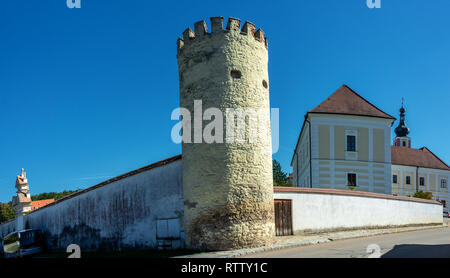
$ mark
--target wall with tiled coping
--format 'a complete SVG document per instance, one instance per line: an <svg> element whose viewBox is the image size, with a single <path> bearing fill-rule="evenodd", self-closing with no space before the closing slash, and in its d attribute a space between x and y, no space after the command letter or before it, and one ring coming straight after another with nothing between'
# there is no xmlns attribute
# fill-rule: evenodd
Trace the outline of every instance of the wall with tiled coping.
<svg viewBox="0 0 450 278"><path fill-rule="evenodd" d="M83 251L100 249L109 250L118 250L128 248L179 248L184 246L183 204L181 160L180 155L127 173L106 181L60 200L23 217L24 228L40 228L47 232L50 248L64 250L70 244L74 243L80 245ZM442 205L436 201L356 191L310 188L274 187L274 199L290 199L293 203L293 228L296 233L308 231L319 231L373 227L397 226L416 224L442 223ZM0 225L0 238L16 230L17 220Z"/></svg>
<svg viewBox="0 0 450 278"><path fill-rule="evenodd" d="M360 228L383 227L426 224L439 223L443 223L443 209L441 203L433 200L429 200L357 191L314 188L284 187L274 187L274 198L292 200L292 211L293 229L295 234L307 232L314 232L351 229Z"/></svg>
<svg viewBox="0 0 450 278"><path fill-rule="evenodd" d="M23 225L20 229L38 228L45 230L50 248L56 250L65 250L69 244L76 244L80 246L82 251L97 250L119 250L129 248L156 248L160 247L175 248L183 247L184 242L183 219L183 201L181 167L181 156L176 156L121 175L71 195L65 198L23 216ZM17 220L0 225L0 239L6 235L16 230Z"/></svg>

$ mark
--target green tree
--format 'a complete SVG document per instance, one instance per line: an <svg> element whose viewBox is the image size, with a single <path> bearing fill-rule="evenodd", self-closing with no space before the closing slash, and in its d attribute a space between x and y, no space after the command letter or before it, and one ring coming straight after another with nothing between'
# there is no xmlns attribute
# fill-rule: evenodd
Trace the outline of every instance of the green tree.
<svg viewBox="0 0 450 278"><path fill-rule="evenodd" d="M78 190L66 190L62 192L50 192L42 193L35 195L31 196L32 201L35 201L47 199L53 199L58 200L71 194L78 192L81 189L76 189ZM6 222L15 218L15 213L11 206L11 202L7 203L0 203L0 223Z"/></svg>
<svg viewBox="0 0 450 278"><path fill-rule="evenodd" d="M273 159L273 180L274 186L293 186L292 182L288 179L288 175L282 171L281 165L280 164L277 160Z"/></svg>
<svg viewBox="0 0 450 278"><path fill-rule="evenodd" d="M431 200L432 198L432 194L431 192L427 192L420 191L416 192L413 196L413 197L418 198L426 199Z"/></svg>
<svg viewBox="0 0 450 278"><path fill-rule="evenodd" d="M0 223L6 222L15 218L15 213L13 209L12 208L10 203L0 203Z"/></svg>
<svg viewBox="0 0 450 278"><path fill-rule="evenodd" d="M53 199L58 200L69 195L74 193L80 190L80 189L76 190L66 190L62 192L52 192L42 193L35 195L31 196L31 199L34 201L49 199Z"/></svg>

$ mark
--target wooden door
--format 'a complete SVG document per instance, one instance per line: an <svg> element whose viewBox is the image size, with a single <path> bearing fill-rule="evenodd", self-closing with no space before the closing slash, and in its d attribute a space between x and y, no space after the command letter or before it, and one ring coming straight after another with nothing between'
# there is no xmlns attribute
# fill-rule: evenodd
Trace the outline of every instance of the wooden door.
<svg viewBox="0 0 450 278"><path fill-rule="evenodd" d="M274 200L275 210L275 222L276 236L284 236L291 235L293 234L292 223L292 201L290 200L276 200L278 199Z"/></svg>

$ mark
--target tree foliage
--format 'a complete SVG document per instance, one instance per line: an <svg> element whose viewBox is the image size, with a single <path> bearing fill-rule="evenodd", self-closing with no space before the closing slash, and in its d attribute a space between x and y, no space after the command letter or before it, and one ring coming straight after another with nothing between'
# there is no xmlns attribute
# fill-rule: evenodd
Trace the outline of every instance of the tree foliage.
<svg viewBox="0 0 450 278"><path fill-rule="evenodd" d="M31 198L34 201L49 199L53 199L58 200L60 199L76 192L80 190L65 190L62 192L55 192L41 193L36 195L32 195Z"/></svg>
<svg viewBox="0 0 450 278"><path fill-rule="evenodd" d="M431 200L432 198L432 194L431 192L427 192L420 191L416 192L413 196L413 197L418 198L426 199Z"/></svg>
<svg viewBox="0 0 450 278"><path fill-rule="evenodd" d="M273 159L273 182L274 186L293 186L292 181L290 181L287 174L283 172L280 164L277 160Z"/></svg>
<svg viewBox="0 0 450 278"><path fill-rule="evenodd" d="M42 193L35 195L31 196L32 201L35 201L49 199L53 199L58 200L64 197L79 191L79 189L77 190L66 190L62 192L56 192ZM15 218L15 213L13 209L12 210L11 202L7 203L0 203L0 223L2 223L6 222Z"/></svg>
<svg viewBox="0 0 450 278"><path fill-rule="evenodd" d="M14 219L15 215L15 213L11 206L11 203L0 203L0 223L3 223L8 221Z"/></svg>

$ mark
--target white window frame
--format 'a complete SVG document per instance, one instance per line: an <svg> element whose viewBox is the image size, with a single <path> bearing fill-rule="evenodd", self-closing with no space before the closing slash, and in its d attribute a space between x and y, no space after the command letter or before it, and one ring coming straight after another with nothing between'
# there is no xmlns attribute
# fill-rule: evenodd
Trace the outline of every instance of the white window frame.
<svg viewBox="0 0 450 278"><path fill-rule="evenodd" d="M419 176L419 186L427 186L426 185L425 177L423 176ZM423 184L421 185L420 182L423 178Z"/></svg>
<svg viewBox="0 0 450 278"><path fill-rule="evenodd" d="M358 134L358 129L356 128L346 128L345 133L345 148L346 160L358 160L358 139L359 141ZM355 138L355 151L348 151L347 148L348 141L347 143L348 136L354 136Z"/></svg>
<svg viewBox="0 0 450 278"><path fill-rule="evenodd" d="M398 175L397 174L393 174L392 181L393 184L398 184ZM394 175L395 177L395 183L394 180Z"/></svg>
<svg viewBox="0 0 450 278"><path fill-rule="evenodd" d="M440 188L447 188L448 186L448 184L447 179L443 178L441 179Z"/></svg>

